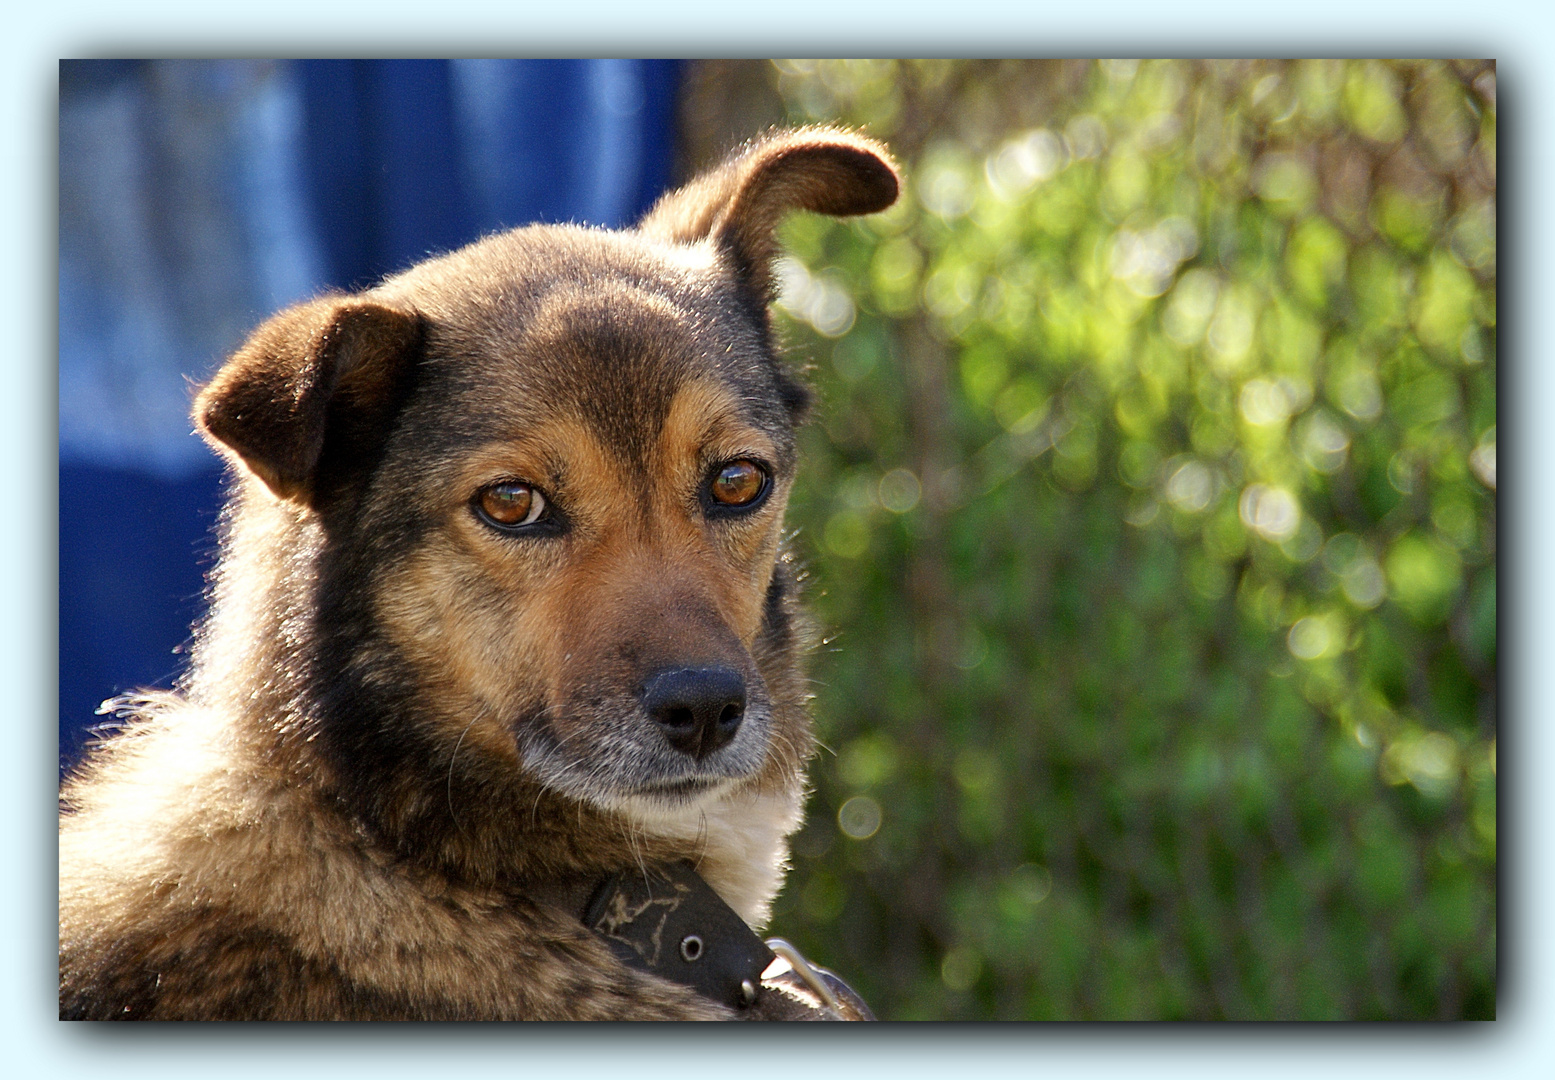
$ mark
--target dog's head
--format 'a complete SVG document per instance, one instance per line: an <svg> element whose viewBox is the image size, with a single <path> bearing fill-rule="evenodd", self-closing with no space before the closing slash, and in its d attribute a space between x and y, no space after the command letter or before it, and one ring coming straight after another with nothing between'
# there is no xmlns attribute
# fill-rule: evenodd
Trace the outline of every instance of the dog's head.
<svg viewBox="0 0 1555 1080"><path fill-rule="evenodd" d="M808 395L775 355L768 319L777 221L791 208L843 215L880 211L897 197L898 180L882 147L848 132L812 129L770 135L661 201L634 231L535 226L501 234L418 266L360 295L324 297L287 310L263 325L197 397L198 428L250 476L248 499L274 502L284 519L311 531L314 656L300 658L344 713L371 714L375 735L393 743L412 728L430 749L429 770L453 771L453 758L518 771L548 788L602 808L649 813L693 803L740 784L793 783L810 745L793 640L791 582L781 559L782 518L796 470L794 432Z"/></svg>

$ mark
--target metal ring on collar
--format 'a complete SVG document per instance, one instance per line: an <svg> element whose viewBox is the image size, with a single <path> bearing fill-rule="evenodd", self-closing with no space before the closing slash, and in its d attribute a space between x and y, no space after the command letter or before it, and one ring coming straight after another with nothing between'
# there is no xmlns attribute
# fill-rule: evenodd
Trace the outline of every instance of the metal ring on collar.
<svg viewBox="0 0 1555 1080"><path fill-rule="evenodd" d="M788 963L792 968L817 995L830 1010L841 1013L841 1007L830 987L823 978L791 943L782 938L774 937L766 940L765 944L779 957Z"/></svg>

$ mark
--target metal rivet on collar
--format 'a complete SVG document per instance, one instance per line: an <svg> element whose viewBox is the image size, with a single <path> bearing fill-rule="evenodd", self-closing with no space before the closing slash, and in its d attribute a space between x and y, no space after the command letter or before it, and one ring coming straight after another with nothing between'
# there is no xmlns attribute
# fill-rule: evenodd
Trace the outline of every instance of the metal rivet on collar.
<svg viewBox="0 0 1555 1080"><path fill-rule="evenodd" d="M704 946L702 939L697 934L691 934L682 939L679 946L679 950L683 959L688 962L694 962L700 959L703 954Z"/></svg>
<svg viewBox="0 0 1555 1080"><path fill-rule="evenodd" d="M747 979L741 981L740 990L740 999L742 1007L748 1007L754 1004L756 999L757 993L756 987L751 980Z"/></svg>

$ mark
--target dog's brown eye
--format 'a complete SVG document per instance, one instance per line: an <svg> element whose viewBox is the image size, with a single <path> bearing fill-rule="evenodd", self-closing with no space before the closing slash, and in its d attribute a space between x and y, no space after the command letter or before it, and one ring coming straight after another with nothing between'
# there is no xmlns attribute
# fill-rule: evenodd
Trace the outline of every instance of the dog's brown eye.
<svg viewBox="0 0 1555 1080"><path fill-rule="evenodd" d="M726 506L741 507L753 503L764 491L767 479L765 471L753 462L746 460L739 460L723 465L714 475L711 486L711 495L716 502Z"/></svg>
<svg viewBox="0 0 1555 1080"><path fill-rule="evenodd" d="M539 520L545 509L546 503L544 497L530 485L519 482L503 482L487 486L478 493L477 504L483 515L494 525L509 527L531 524Z"/></svg>

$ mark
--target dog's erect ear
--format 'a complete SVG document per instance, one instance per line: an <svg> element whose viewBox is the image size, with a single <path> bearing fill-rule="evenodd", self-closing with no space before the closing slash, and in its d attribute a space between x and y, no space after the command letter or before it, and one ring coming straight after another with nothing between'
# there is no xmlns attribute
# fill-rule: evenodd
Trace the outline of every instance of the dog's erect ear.
<svg viewBox="0 0 1555 1080"><path fill-rule="evenodd" d="M899 188L898 174L887 150L879 143L852 132L830 128L805 128L774 133L749 144L722 164L661 198L638 226L643 235L684 244L710 238L728 248L742 277L765 300L773 299L771 263L778 250L774 232L784 212L800 209L840 216L880 212L895 201Z"/></svg>
<svg viewBox="0 0 1555 1080"><path fill-rule="evenodd" d="M422 341L421 317L354 297L324 297L288 308L261 325L196 397L193 414L198 430L219 450L239 460L280 497L307 504L313 502L316 476L327 442L356 441L381 427Z"/></svg>

